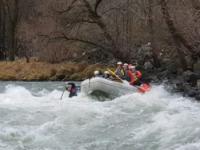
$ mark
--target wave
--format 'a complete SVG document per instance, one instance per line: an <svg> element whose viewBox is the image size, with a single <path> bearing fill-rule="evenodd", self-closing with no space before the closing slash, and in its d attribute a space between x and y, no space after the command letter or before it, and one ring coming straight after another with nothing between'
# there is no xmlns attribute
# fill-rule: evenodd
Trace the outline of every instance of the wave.
<svg viewBox="0 0 200 150"><path fill-rule="evenodd" d="M42 149L75 150L102 150L106 149L113 150L142 150L168 150L172 149L179 150L195 150L200 149L200 104L189 99L185 98L180 95L174 95L166 91L162 85L153 87L152 91L146 94L135 93L119 97L111 101L100 102L92 99L81 94L77 97L70 99L68 97L68 93L65 94L62 101L60 98L62 91L58 89L54 90L42 89L37 92L32 91L23 86L9 85L0 94L0 149L31 149L37 150Z"/></svg>

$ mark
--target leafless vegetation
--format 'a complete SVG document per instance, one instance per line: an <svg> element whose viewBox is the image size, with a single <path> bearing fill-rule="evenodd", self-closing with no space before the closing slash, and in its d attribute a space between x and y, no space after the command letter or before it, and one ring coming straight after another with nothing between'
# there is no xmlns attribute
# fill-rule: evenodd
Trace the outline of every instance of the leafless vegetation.
<svg viewBox="0 0 200 150"><path fill-rule="evenodd" d="M100 51L105 60L114 58L133 62L137 55L138 49L141 45L145 44L150 41L152 43L154 62L158 65L163 56L167 56L170 58L178 58L178 62L184 70L190 65L189 59L193 63L199 59L200 39L200 0L181 0L177 1L171 0L61 0L57 1L53 0L16 0L10 1L0 0L0 39L1 59L8 57L13 61L15 56L22 57L26 57L35 56L53 63L68 60L74 61L81 60L88 61L93 57ZM160 59L161 51L163 54Z"/></svg>

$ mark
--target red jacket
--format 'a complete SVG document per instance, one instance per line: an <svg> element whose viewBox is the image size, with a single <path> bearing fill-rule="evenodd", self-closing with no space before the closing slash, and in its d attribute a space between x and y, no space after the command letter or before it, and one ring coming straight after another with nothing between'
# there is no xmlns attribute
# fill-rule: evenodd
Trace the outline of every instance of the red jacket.
<svg viewBox="0 0 200 150"><path fill-rule="evenodd" d="M141 79L142 75L143 74L139 71L137 71L134 73L129 70L128 73L128 75L130 79L130 84L133 85L134 85L137 80L140 79Z"/></svg>
<svg viewBox="0 0 200 150"><path fill-rule="evenodd" d="M138 79L141 79L142 77L142 73L140 71L136 71L136 75Z"/></svg>

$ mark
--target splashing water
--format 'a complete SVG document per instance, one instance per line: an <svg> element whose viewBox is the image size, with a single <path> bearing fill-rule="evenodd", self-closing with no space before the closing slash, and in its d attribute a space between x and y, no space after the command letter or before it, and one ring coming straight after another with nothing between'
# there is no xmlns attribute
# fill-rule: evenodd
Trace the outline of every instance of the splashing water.
<svg viewBox="0 0 200 150"><path fill-rule="evenodd" d="M61 102L60 97L62 93L60 83L22 83L18 84L2 83L0 89L0 150L200 150L200 104L185 98L179 95L173 95L164 90L163 86L157 86L153 87L152 91L144 95L135 93L117 98L111 101L100 102L91 99L82 95L71 99L68 98L68 93L66 92Z"/></svg>

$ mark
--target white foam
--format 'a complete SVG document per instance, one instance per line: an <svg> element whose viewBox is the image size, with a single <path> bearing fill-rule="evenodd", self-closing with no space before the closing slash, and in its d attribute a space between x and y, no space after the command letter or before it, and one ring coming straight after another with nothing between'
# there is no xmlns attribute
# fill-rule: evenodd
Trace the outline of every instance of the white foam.
<svg viewBox="0 0 200 150"><path fill-rule="evenodd" d="M171 149L182 150L196 150L200 148L200 104L185 98L179 95L173 95L164 90L163 86L154 86L151 92L144 94L135 93L117 98L115 100L102 102L96 101L82 95L69 99L66 91L61 101L62 91L56 90L50 91L44 88L43 92L35 93L28 90L27 88L20 86L8 85L4 92L0 93L0 149L46 149L73 150L92 149L102 150L107 149L112 150L139 150L143 149L154 150L167 150Z"/></svg>

